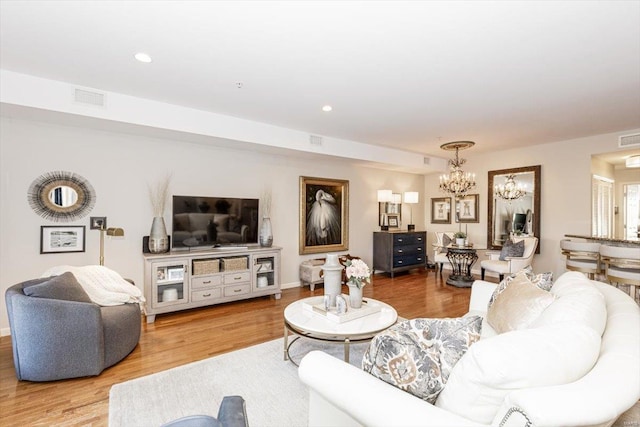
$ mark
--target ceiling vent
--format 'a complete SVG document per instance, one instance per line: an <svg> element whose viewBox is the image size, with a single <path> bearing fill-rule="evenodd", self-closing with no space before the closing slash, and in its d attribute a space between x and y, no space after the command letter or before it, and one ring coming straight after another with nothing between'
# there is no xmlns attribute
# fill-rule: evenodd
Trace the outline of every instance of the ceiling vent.
<svg viewBox="0 0 640 427"><path fill-rule="evenodd" d="M322 146L323 144L323 140L321 136L311 135L310 134L309 140L311 145L318 146Z"/></svg>
<svg viewBox="0 0 640 427"><path fill-rule="evenodd" d="M74 94L74 101L81 104L101 107L105 107L105 94L86 90L79 89L75 89Z"/></svg>
<svg viewBox="0 0 640 427"><path fill-rule="evenodd" d="M423 164L425 165L429 165L430 163L430 158L428 157L423 157Z"/></svg>
<svg viewBox="0 0 640 427"><path fill-rule="evenodd" d="M621 148L638 147L640 147L640 133L637 134L625 135L619 137L619 142L618 146Z"/></svg>

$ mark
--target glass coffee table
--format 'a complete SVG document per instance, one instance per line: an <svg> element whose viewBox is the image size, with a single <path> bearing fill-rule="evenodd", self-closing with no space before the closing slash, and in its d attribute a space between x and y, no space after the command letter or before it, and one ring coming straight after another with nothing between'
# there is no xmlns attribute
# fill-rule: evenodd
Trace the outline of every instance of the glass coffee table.
<svg viewBox="0 0 640 427"><path fill-rule="evenodd" d="M309 309L309 305L322 304L323 296L317 296L299 300L288 305L284 311L284 360L290 360L289 351L292 344L301 337L309 338L313 340L344 344L344 360L349 363L349 343L364 342L369 341L378 333L395 324L398 319L396 310L391 306L383 302L369 298L363 298L363 303L369 306L379 306L380 310L370 314L340 323L329 319L324 315ZM293 339L289 341L289 334L296 335Z"/></svg>

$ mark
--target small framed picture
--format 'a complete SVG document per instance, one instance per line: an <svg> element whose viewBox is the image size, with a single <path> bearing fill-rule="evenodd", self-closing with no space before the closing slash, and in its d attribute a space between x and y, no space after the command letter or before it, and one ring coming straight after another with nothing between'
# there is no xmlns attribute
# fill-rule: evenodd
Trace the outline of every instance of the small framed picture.
<svg viewBox="0 0 640 427"><path fill-rule="evenodd" d="M457 201L456 214L456 222L461 223L479 223L479 194L471 194L463 197Z"/></svg>
<svg viewBox="0 0 640 427"><path fill-rule="evenodd" d="M451 197L443 197L441 198L431 198L431 223L436 224L451 224Z"/></svg>
<svg viewBox="0 0 640 427"><path fill-rule="evenodd" d="M157 271L157 280L160 281L166 280L166 269L164 268L158 268Z"/></svg>
<svg viewBox="0 0 640 427"><path fill-rule="evenodd" d="M105 217L90 217L90 229L93 230L99 230L103 229L106 230L107 226L107 218Z"/></svg>
<svg viewBox="0 0 640 427"><path fill-rule="evenodd" d="M388 214L387 217L388 222L388 226L391 228L398 228L400 225L399 219L399 215L397 214Z"/></svg>
<svg viewBox="0 0 640 427"><path fill-rule="evenodd" d="M40 249L41 254L74 252L85 252L85 226L41 226Z"/></svg>
<svg viewBox="0 0 640 427"><path fill-rule="evenodd" d="M170 280L182 280L184 277L184 272L183 268L169 268L167 274L167 279Z"/></svg>

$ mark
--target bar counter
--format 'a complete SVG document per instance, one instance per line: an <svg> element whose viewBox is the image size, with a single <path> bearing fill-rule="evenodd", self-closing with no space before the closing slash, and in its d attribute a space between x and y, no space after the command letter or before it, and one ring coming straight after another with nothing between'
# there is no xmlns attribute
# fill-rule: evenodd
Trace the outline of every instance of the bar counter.
<svg viewBox="0 0 640 427"><path fill-rule="evenodd" d="M640 239L631 240L625 239L618 239L601 237L587 236L581 235L565 234L565 237L570 238L577 238L609 244L613 246L640 247Z"/></svg>

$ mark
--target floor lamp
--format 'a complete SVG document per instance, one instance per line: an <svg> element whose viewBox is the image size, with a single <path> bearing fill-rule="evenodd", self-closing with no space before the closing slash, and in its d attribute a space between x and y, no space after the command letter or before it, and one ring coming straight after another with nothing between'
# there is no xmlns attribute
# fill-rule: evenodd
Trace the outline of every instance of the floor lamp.
<svg viewBox="0 0 640 427"><path fill-rule="evenodd" d="M124 229L115 227L111 227L106 229L100 227L100 255L99 262L102 267L104 264L104 235L115 237L124 237Z"/></svg>

